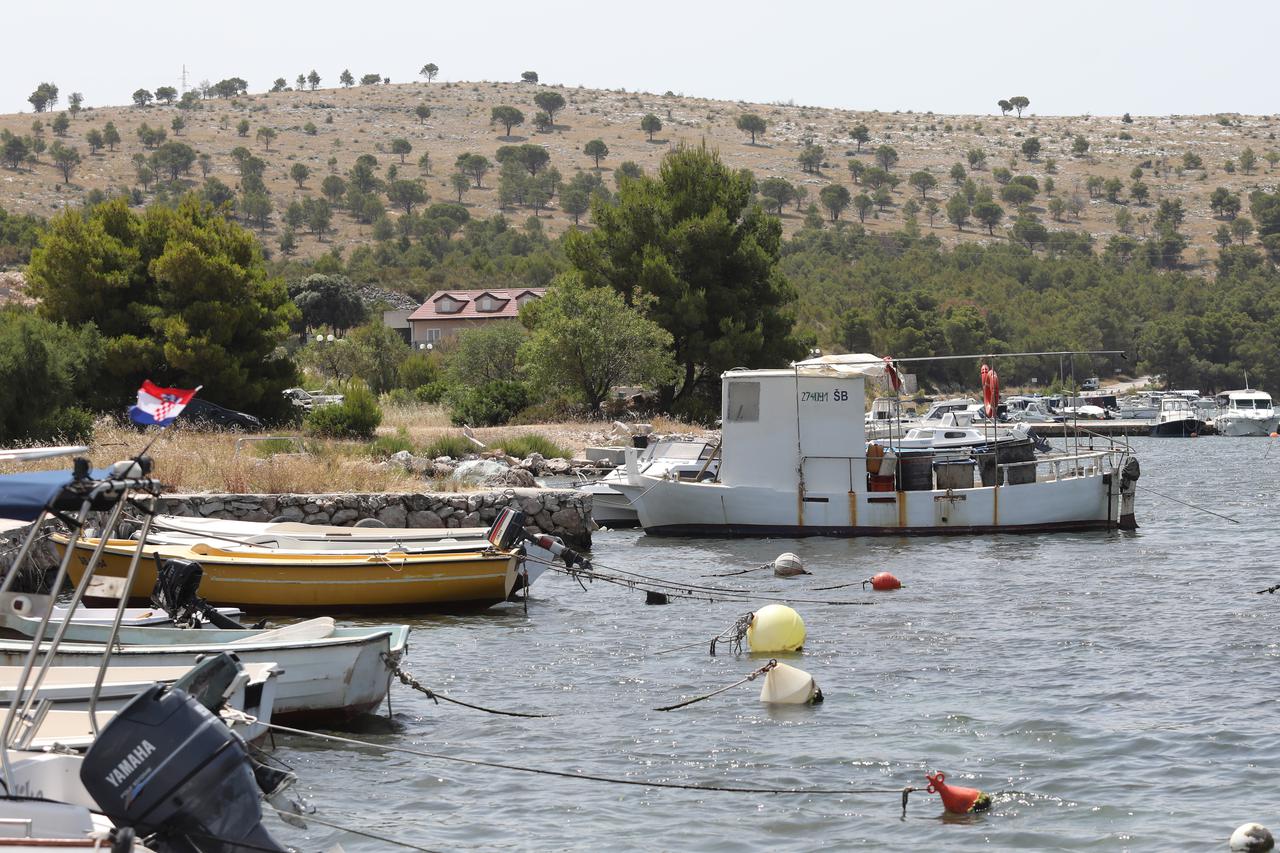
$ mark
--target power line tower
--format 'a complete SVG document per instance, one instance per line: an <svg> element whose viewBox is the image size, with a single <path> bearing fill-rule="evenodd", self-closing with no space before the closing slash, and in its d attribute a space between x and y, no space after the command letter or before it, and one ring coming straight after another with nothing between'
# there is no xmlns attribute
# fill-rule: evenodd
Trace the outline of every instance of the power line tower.
<svg viewBox="0 0 1280 853"><path fill-rule="evenodd" d="M188 76L186 67L183 63L181 78L181 90L180 94L185 94L187 90L187 82Z"/></svg>

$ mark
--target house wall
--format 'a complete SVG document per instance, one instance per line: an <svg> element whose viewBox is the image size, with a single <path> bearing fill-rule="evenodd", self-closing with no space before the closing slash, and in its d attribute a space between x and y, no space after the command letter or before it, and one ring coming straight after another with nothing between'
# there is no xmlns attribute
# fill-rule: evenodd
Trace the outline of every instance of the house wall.
<svg viewBox="0 0 1280 853"><path fill-rule="evenodd" d="M420 343L437 343L455 335L464 329L471 328L497 322L514 322L513 318L505 317L495 318L439 318L428 320L410 320L411 337L409 342L415 346ZM434 329L439 331L438 336L433 337L430 332Z"/></svg>

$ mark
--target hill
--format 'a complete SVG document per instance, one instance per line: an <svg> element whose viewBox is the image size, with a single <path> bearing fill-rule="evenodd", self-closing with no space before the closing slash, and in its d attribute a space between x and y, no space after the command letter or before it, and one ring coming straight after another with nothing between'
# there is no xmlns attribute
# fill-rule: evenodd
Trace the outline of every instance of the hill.
<svg viewBox="0 0 1280 853"><path fill-rule="evenodd" d="M608 189L614 186L613 170L628 160L651 172L671 146L704 142L720 151L728 165L751 170L758 180L779 177L807 192L804 203L787 205L782 218L788 234L800 229L806 208L829 183L844 185L855 196L872 190L855 180L847 164L851 159L873 168L876 148L888 145L897 153L890 170L898 183L863 222L871 232L901 230L908 200L935 200L941 209L931 223L924 209L918 215L920 227L947 242L990 241L1007 236L1015 205L1002 201L1007 214L992 236L975 221L959 231L947 222L945 200L959 189L951 174L957 162L978 186L988 185L999 199L1004 170L1036 179L1034 198L1023 207L1051 228L1086 231L1100 243L1125 230L1141 238L1162 199L1181 200L1190 246L1182 261L1202 265L1217 254L1215 235L1235 213L1215 207L1210 197L1220 186L1248 212L1248 193L1257 188L1274 189L1280 177L1276 117L1222 116L1110 117L975 116L866 112L776 104L735 103L690 97L513 83L397 83L199 99L189 109L163 105L84 108L73 118L62 139L50 127L56 113L0 115L0 131L77 148L83 160L66 181L47 151L15 168L0 168L0 209L43 216L81 202L92 192L133 191L139 201L180 188L198 190L207 174L236 189L240 179L232 150L242 146L261 159L273 213L258 229L269 246L278 243L284 210L295 200L321 197L321 181L330 174L346 176L360 155L373 155L380 178L394 164L399 178L421 182L432 202L458 200L450 179L457 156L473 152L493 161L500 146L530 143L544 146L564 181L597 165L583 150L588 140L601 139L609 149L598 171ZM137 134L144 123L208 156L172 186L153 178L142 188L135 156L152 154ZM318 236L297 228L297 254L303 258L374 242L374 226L337 207L329 233ZM498 163L463 199L474 217L500 212ZM555 196L543 210L518 205L502 211L517 218L539 215L548 234L575 227ZM547 91L563 95L565 105L545 132L534 130L535 94ZM90 154L85 135L111 121L120 133L120 144ZM513 105L526 119L510 132L490 121L492 108ZM735 125L743 113L758 114L768 125L755 142ZM810 172L802 168L799 157L810 143L824 149ZM924 194L907 179L924 171L937 183ZM663 126L650 135L641 129L641 119L652 112ZM300 181L289 175L294 164L306 165L309 175ZM408 140L410 152L393 154L393 140ZM1022 147L1034 137L1040 152L1030 158ZM986 161L975 168L969 152L981 152ZM841 217L856 220L859 214L851 205ZM425 120L414 112L422 104L431 110ZM857 142L859 124L866 127L865 142ZM398 216L384 197L390 219Z"/></svg>

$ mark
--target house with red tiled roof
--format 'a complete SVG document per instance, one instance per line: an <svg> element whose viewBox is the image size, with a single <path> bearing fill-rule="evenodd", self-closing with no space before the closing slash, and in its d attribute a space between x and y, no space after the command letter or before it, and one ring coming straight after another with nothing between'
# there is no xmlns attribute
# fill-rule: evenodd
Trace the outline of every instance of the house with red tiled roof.
<svg viewBox="0 0 1280 853"><path fill-rule="evenodd" d="M499 289L437 291L408 317L411 345L435 344L456 334L461 330L499 321L516 319L521 306L546 294L546 288Z"/></svg>

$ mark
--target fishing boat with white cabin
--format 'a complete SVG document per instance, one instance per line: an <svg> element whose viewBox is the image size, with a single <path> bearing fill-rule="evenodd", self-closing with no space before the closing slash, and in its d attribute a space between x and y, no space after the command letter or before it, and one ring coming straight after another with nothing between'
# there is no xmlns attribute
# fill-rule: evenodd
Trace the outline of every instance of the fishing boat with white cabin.
<svg viewBox="0 0 1280 853"><path fill-rule="evenodd" d="M869 452L863 429L865 379L897 375L893 363L867 353L810 358L786 369L734 370L722 374L722 461L716 478L700 482L647 476L629 458L627 481L616 487L631 499L645 532L660 535L798 536L933 535L1135 528L1134 501L1139 469L1130 447L1116 445L1030 460L1003 458L997 443L987 455L968 460L936 460L931 451L897 453L890 459Z"/></svg>

